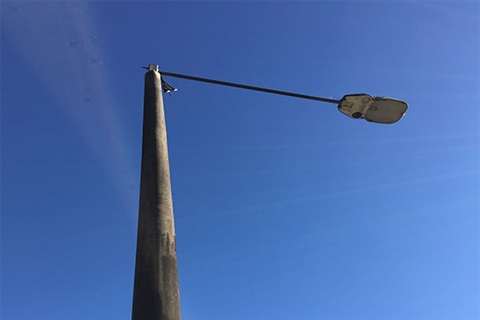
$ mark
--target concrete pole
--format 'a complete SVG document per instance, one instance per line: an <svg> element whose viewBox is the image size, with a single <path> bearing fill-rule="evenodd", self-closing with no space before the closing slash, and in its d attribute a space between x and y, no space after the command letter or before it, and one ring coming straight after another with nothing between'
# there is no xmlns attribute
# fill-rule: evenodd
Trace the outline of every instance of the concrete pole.
<svg viewBox="0 0 480 320"><path fill-rule="evenodd" d="M150 64L150 69L145 76L144 114L143 133L139 217L133 303L132 320L180 320L180 309L178 275L172 199L171 191L165 116L162 96L161 79L157 66Z"/></svg>

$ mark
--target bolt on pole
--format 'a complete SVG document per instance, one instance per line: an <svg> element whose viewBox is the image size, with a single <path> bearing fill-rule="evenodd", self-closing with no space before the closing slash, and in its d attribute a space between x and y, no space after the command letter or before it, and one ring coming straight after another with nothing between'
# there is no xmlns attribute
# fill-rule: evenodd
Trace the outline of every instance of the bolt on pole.
<svg viewBox="0 0 480 320"><path fill-rule="evenodd" d="M161 76L158 70L158 66L151 65L145 77L144 114L142 146L141 177L139 214L132 316L133 320L147 319L164 320L181 320L176 246L173 210L165 119L161 83Z"/></svg>

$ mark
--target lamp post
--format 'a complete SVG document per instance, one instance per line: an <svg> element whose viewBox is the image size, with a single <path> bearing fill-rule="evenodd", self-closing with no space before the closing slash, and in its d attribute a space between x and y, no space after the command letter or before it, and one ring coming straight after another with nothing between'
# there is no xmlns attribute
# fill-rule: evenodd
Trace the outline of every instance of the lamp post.
<svg viewBox="0 0 480 320"><path fill-rule="evenodd" d="M157 70L151 69L145 75L144 111L142 149L140 196L136 259L133 302L132 319L139 320L180 320L180 313L178 276L175 235L168 155L166 128L161 85L161 77Z"/></svg>
<svg viewBox="0 0 480 320"><path fill-rule="evenodd" d="M367 94L346 95L340 100L331 99L216 80L160 71L157 65L150 64L145 77L144 110L139 214L132 316L133 320L181 320L179 290L174 223L165 118L162 94L162 90L167 91L176 90L162 79L162 75L257 91L337 104L340 111L350 117L380 123L394 123L402 117L408 107L406 103L395 99L380 97L373 97Z"/></svg>

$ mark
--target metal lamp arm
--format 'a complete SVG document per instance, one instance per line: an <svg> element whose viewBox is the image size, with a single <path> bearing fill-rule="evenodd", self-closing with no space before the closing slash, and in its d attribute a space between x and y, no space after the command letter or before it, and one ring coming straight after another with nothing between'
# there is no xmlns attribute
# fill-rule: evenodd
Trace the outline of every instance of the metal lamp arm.
<svg viewBox="0 0 480 320"><path fill-rule="evenodd" d="M190 80L195 81L203 82L220 85L233 87L250 90L256 91L287 96L318 101L326 102L328 103L339 104L340 100L319 97L289 92L271 89L253 86L223 81L204 78L193 76L175 73L164 71L158 71L161 75L168 76Z"/></svg>

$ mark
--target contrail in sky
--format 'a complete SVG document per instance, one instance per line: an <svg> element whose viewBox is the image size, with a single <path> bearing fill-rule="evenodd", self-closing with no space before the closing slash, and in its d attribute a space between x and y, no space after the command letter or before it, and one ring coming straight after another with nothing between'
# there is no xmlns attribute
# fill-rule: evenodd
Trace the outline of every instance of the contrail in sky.
<svg viewBox="0 0 480 320"><path fill-rule="evenodd" d="M3 23L4 33L8 41L36 74L40 77L44 85L58 101L63 111L80 132L91 152L104 167L114 185L125 203L127 211L132 212L132 217L136 216L137 206L137 192L138 178L124 138L119 112L119 105L109 87L110 81L101 47L102 41L98 38L87 2L39 2L13 3L9 5L4 5Z"/></svg>

